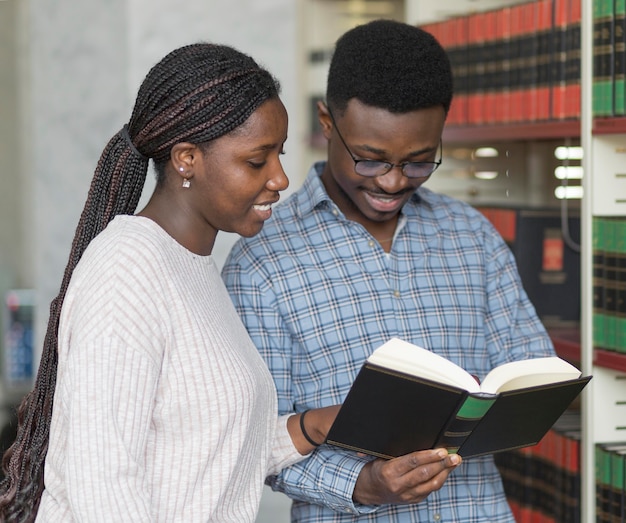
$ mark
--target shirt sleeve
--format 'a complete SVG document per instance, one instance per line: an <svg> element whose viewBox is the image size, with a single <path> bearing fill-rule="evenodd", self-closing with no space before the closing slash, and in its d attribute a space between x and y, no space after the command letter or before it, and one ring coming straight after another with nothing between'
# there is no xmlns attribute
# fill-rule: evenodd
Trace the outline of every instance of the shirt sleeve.
<svg viewBox="0 0 626 523"><path fill-rule="evenodd" d="M495 367L509 361L555 355L553 344L544 326L538 316L524 289L513 254L506 244L490 224L487 224L486 240L486 288L485 292L487 308L485 330L487 346L491 357L491 366Z"/></svg>
<svg viewBox="0 0 626 523"><path fill-rule="evenodd" d="M239 264L227 262L222 273L223 278L235 305L254 343L267 363L277 388L279 414L286 414L294 411L291 374L292 344L288 329L283 323L275 297L270 285L265 282L257 283L249 270L243 270ZM352 497L357 478L362 468L371 458L360 458L356 453L325 445L322 445L307 458L296 464L285 468L279 473L268 479L268 483L276 490L283 492L293 499L326 506L334 510L354 514L362 514L375 511L378 506L366 506L353 503ZM307 406L313 408L328 406L320 404Z"/></svg>

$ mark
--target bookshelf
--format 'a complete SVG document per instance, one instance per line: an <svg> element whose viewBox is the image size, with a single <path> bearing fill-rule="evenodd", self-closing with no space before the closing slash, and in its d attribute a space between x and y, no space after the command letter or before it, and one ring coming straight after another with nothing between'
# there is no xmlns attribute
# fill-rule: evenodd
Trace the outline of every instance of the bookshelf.
<svg viewBox="0 0 626 523"><path fill-rule="evenodd" d="M519 140L521 136L526 140L542 140L580 137L580 122L576 120L567 120L536 123L523 123L492 125L469 125L465 126L453 125L447 125L444 131L444 141L452 143L471 143L482 141L500 142L504 141Z"/></svg>
<svg viewBox="0 0 626 523"><path fill-rule="evenodd" d="M615 511L623 511L624 507L607 505L603 492L619 465L623 472L624 462L623 453L616 446L611 451L611 444L626 442L626 339L618 339L615 314L620 309L615 305L606 307L612 301L606 277L611 266L606 260L616 252L618 234L624 236L614 224L626 223L626 121L623 114L624 84L624 42L613 41L614 45L600 46L601 34L624 38L624 13L626 6L623 1L607 2L603 0L583 2L583 24L581 55L583 69L582 90L586 95L582 97L581 141L585 151L583 188L585 196L582 209L584 247L583 251L581 356L583 368L595 376L583 398L582 467L585 472L582 477L582 521L609 521ZM613 61L603 60L598 54L614 52ZM624 492L623 476L621 486L613 485L620 494ZM612 241L603 233L612 229ZM607 75L606 66L613 70ZM621 331L626 335L626 330L622 324ZM600 247L604 253L599 257ZM604 294L598 291L604 287Z"/></svg>
<svg viewBox="0 0 626 523"><path fill-rule="evenodd" d="M581 248L580 326L549 329L557 353L570 361L579 363L584 373L595 376L581 397L580 472L580 522L591 523L604 520L606 508L597 493L599 481L607 481L607 463L601 451L626 441L626 311L624 307L626 284L626 254L612 244L620 237L626 244L626 225L603 247L604 253L621 253L622 278L617 277L617 294L613 296L613 318L607 323L598 323L598 305L594 291L594 246L599 239L595 225L603 219L626 223L626 119L624 78L626 73L626 3L622 0L580 0L535 0L493 8L491 13L471 13L446 20L424 24L450 50L460 93L458 105L444 132L444 143L468 145L517 141L535 143L557 139L579 141L583 149L583 197L580 210L582 235ZM539 66L542 58L552 64L551 115L538 116L537 101L525 97L524 86L537 90L546 80L523 69ZM549 3L553 8L552 55L542 55L541 31L524 30L530 11L541 12ZM500 65L502 47L514 51L516 46L536 49L535 57L529 62L512 59ZM497 111L476 112L476 94L480 103L510 107ZM483 31L486 52L476 51L470 37ZM607 342L597 336L608 324L617 340ZM626 452L614 451L623 475L626 470ZM532 111L515 112L515 105L535 104ZM459 65L473 57L486 61L481 65ZM580 26L567 37L567 27L577 20ZM486 74L488 89L484 79L472 80L474 74ZM503 77L511 81L508 88L499 83ZM493 17L501 29L492 33ZM572 13L567 10L578 5L581 9ZM505 92L504 98L498 98L498 89ZM623 522L626 506L624 502L621 509ZM532 521L556 521L540 517ZM562 94L570 86L570 96ZM535 28L546 27L537 21ZM622 479L622 494L626 488Z"/></svg>

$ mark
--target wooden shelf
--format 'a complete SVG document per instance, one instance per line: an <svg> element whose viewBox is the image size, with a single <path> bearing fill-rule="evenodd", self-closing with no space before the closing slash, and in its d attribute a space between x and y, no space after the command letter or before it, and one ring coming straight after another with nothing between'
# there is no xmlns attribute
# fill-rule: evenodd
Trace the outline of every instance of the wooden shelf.
<svg viewBox="0 0 626 523"><path fill-rule="evenodd" d="M626 373L626 353L618 353L618 352L596 349L593 354L594 364L595 365Z"/></svg>
<svg viewBox="0 0 626 523"><path fill-rule="evenodd" d="M558 356L574 364L580 362L581 347L580 346L580 332L579 328L573 327L571 328L548 328L548 332L551 338ZM598 366L622 372L626 372L626 353L622 353L599 349L595 349L593 355L593 363Z"/></svg>
<svg viewBox="0 0 626 523"><path fill-rule="evenodd" d="M443 136L444 145L448 143L473 143L487 141L492 142L522 140L539 140L569 138L579 138L581 130L579 120L565 120L563 121L552 121L533 123L519 123L496 125L458 126L445 126Z"/></svg>
<svg viewBox="0 0 626 523"><path fill-rule="evenodd" d="M626 117L614 117L610 118L594 118L592 132L594 135L611 134L617 134L626 133Z"/></svg>

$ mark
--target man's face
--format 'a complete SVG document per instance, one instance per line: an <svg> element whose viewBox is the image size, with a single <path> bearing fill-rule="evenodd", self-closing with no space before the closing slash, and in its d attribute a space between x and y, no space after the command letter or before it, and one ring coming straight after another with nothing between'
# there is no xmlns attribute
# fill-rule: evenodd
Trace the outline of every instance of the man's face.
<svg viewBox="0 0 626 523"><path fill-rule="evenodd" d="M327 107L321 103L318 108L318 115L325 135L329 142L327 165L321 177L329 195L347 217L362 224L371 232L378 230L384 222L393 222L394 228L399 211L415 191L429 177L413 178L405 177L399 164L407 162L434 162L439 160L440 141L445 119L445 111L441 106L398 114L366 105L352 98L343 114L330 114ZM396 164L387 174L373 177L365 177L355 173L355 160L374 160Z"/></svg>

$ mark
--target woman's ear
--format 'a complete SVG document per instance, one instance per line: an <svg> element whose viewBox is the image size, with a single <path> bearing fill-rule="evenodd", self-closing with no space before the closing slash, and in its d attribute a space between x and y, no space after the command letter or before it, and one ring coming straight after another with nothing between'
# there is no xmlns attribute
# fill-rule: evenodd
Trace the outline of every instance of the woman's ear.
<svg viewBox="0 0 626 523"><path fill-rule="evenodd" d="M329 112L327 105L322 101L317 101L317 112L318 120L320 124L324 137L328 140L330 136L332 129L333 124Z"/></svg>
<svg viewBox="0 0 626 523"><path fill-rule="evenodd" d="M194 174L194 170L198 165L200 152L196 145L186 142L181 142L174 145L172 148L170 156L170 160L176 172L181 178L181 185L184 187L189 187L189 183Z"/></svg>

